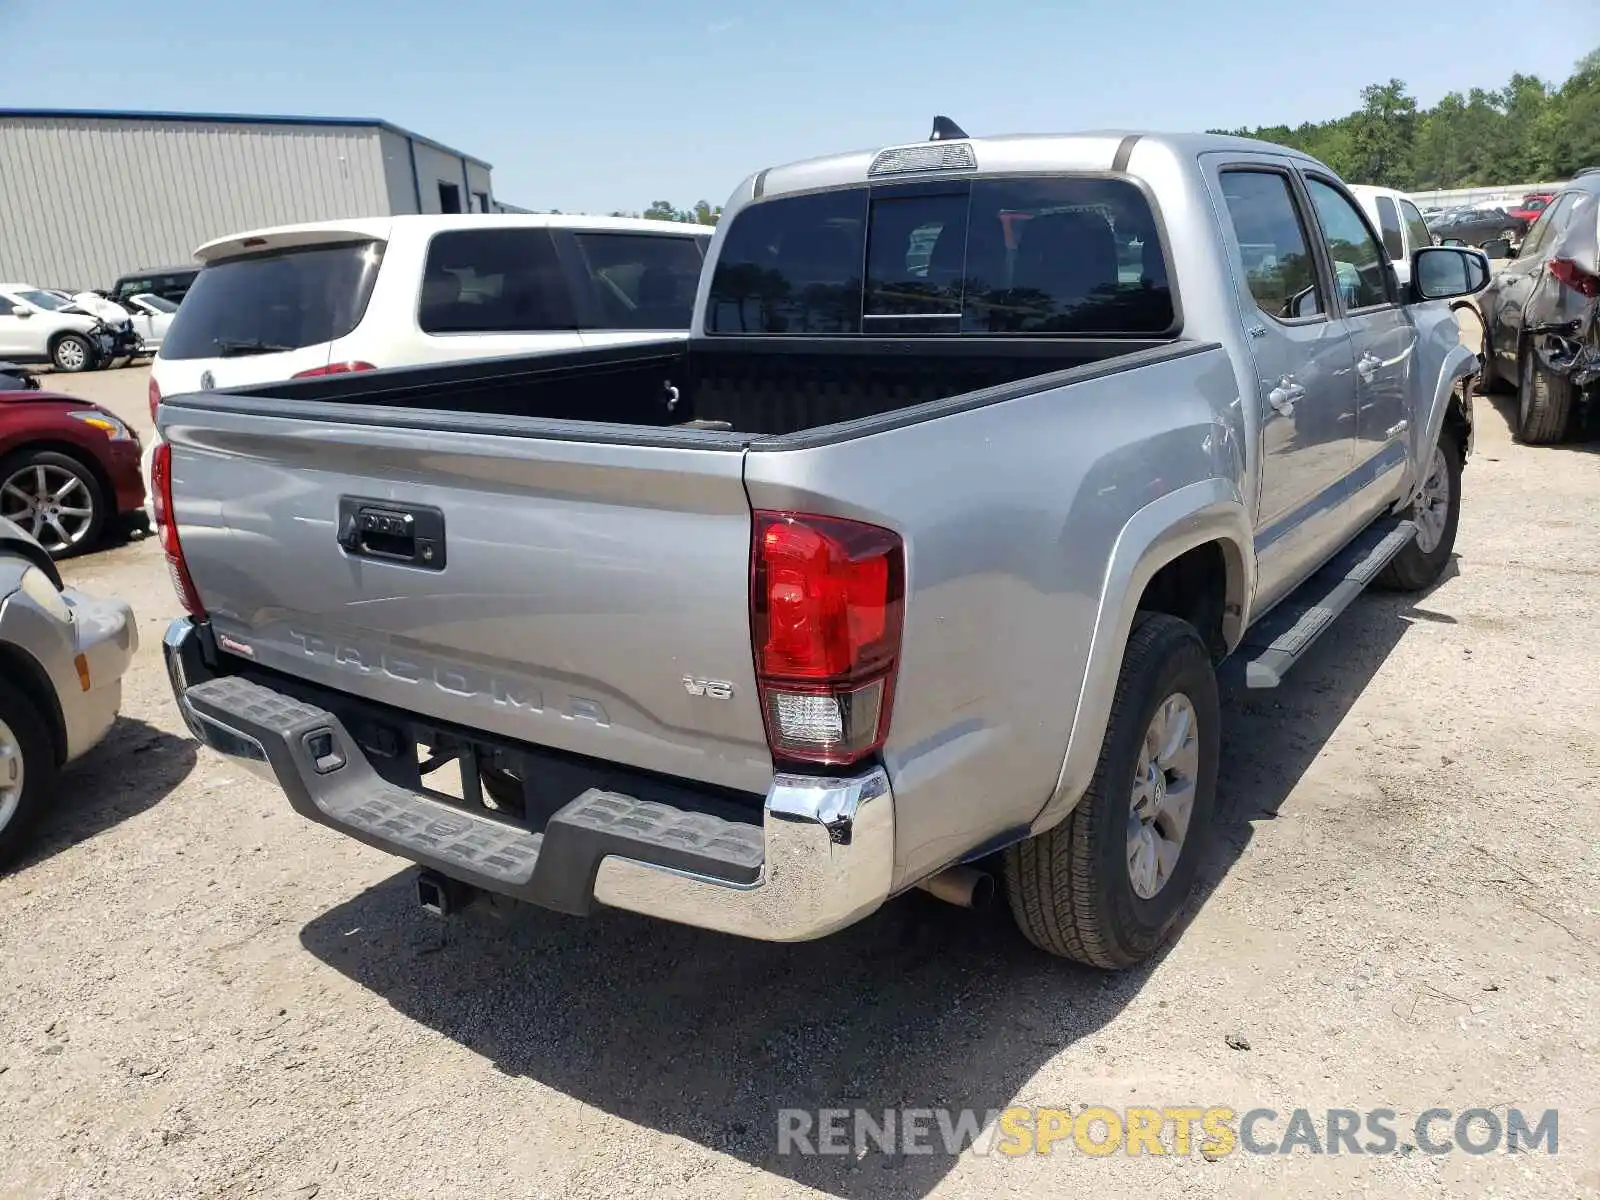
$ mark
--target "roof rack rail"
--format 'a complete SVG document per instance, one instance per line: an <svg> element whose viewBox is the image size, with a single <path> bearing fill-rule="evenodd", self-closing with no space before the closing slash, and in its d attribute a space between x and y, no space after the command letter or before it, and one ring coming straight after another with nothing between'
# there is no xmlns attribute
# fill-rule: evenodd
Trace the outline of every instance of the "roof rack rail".
<svg viewBox="0 0 1600 1200"><path fill-rule="evenodd" d="M948 116L936 115L933 121L932 131L930 135L929 141L959 139L965 139L970 136Z"/></svg>

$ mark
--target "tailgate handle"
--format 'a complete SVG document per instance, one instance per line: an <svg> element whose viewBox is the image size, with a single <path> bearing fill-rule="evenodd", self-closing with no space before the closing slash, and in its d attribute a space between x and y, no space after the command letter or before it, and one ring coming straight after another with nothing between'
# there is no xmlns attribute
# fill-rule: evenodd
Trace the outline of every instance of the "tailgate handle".
<svg viewBox="0 0 1600 1200"><path fill-rule="evenodd" d="M438 508L371 498L344 496L339 501L338 542L348 555L430 570L442 570L446 563L444 515Z"/></svg>

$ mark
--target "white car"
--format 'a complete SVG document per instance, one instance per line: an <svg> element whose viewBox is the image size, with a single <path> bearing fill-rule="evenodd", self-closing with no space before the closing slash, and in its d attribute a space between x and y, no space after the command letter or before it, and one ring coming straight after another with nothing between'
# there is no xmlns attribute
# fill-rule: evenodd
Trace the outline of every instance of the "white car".
<svg viewBox="0 0 1600 1200"><path fill-rule="evenodd" d="M19 362L47 362L58 371L75 372L98 368L111 357L117 337L100 318L81 309L75 303L52 292L24 283L0 283L0 360Z"/></svg>
<svg viewBox="0 0 1600 1200"><path fill-rule="evenodd" d="M146 293L131 296L120 303L131 315L134 332L139 336L144 351L153 354L159 351L168 330L178 309L178 305L160 296Z"/></svg>
<svg viewBox="0 0 1600 1200"><path fill-rule="evenodd" d="M1402 287L1409 286L1412 254L1419 248L1435 244L1435 240L1415 202L1405 193L1393 189L1369 185L1351 185L1350 190L1378 232Z"/></svg>
<svg viewBox="0 0 1600 1200"><path fill-rule="evenodd" d="M251 231L205 243L195 252L203 267L175 315L152 365L149 394L152 421L161 396L334 373L686 337L711 227L645 219L533 214L450 214L330 221ZM145 475L158 441L157 435L145 449Z"/></svg>

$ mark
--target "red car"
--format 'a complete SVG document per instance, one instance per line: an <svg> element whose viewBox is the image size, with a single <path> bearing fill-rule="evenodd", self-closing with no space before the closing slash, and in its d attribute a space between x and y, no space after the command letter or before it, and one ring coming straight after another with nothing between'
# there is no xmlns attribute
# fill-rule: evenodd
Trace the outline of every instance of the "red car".
<svg viewBox="0 0 1600 1200"><path fill-rule="evenodd" d="M1537 220L1554 197L1555 193L1534 193L1525 196L1519 204L1507 210L1509 215L1523 222L1528 228Z"/></svg>
<svg viewBox="0 0 1600 1200"><path fill-rule="evenodd" d="M145 489L140 468L141 445L136 434L118 418L100 406L74 397L35 390L30 379L7 371L0 389L0 514L31 534L54 559L67 558L93 548L108 528L139 521L143 514Z"/></svg>

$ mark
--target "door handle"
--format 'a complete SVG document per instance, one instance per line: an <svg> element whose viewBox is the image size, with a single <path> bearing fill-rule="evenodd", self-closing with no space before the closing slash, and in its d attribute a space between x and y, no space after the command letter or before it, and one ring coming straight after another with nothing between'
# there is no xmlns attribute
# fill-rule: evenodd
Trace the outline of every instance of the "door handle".
<svg viewBox="0 0 1600 1200"><path fill-rule="evenodd" d="M1286 417L1293 416L1295 403L1304 397L1305 389L1290 377L1285 375L1269 393L1268 399L1273 409L1281 415Z"/></svg>
<svg viewBox="0 0 1600 1200"><path fill-rule="evenodd" d="M429 506L405 504L385 500L341 496L336 541L348 555L441 571L445 566L444 516L439 509Z"/></svg>
<svg viewBox="0 0 1600 1200"><path fill-rule="evenodd" d="M1364 382L1370 383L1374 379L1378 369L1382 364L1382 359L1368 351L1364 351L1357 363L1358 373Z"/></svg>

